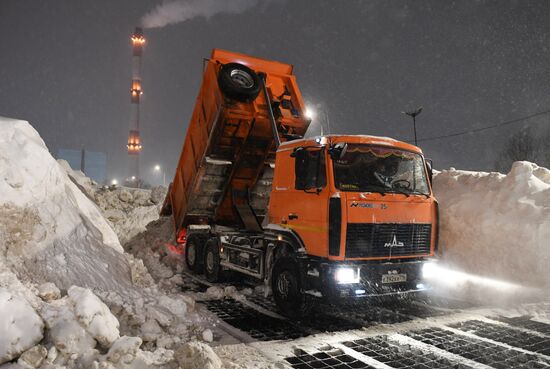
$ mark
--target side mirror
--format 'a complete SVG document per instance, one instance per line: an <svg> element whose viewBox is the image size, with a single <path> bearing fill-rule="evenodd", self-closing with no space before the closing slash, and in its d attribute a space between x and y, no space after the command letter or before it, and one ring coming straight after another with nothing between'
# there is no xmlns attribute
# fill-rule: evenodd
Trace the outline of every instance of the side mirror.
<svg viewBox="0 0 550 369"><path fill-rule="evenodd" d="M428 173L428 178L430 182L430 184L432 184L433 176L433 160L431 159L425 159L426 161L426 165Z"/></svg>

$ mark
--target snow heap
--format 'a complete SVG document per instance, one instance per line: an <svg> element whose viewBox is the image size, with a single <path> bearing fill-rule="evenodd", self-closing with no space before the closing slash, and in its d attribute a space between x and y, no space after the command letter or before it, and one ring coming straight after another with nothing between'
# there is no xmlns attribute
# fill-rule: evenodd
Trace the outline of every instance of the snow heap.
<svg viewBox="0 0 550 369"><path fill-rule="evenodd" d="M181 290L181 286L184 282L180 274L182 270L181 255L172 254L166 255L166 242L172 242L174 232L172 218L159 218L159 212L166 194L166 188L161 186L155 187L151 190L112 186L102 187L87 177L80 171L73 170L65 160L57 160L74 183L93 201L97 204L101 212L114 229L126 252L136 256L140 263L145 266L152 277L166 291L177 293Z"/></svg>
<svg viewBox="0 0 550 369"><path fill-rule="evenodd" d="M73 183L49 153L44 143L36 131L26 122L1 118L0 123L0 255L21 274L31 275L34 282L52 282L64 289L76 284L109 290L126 289L131 287L130 268L116 235L97 208Z"/></svg>
<svg viewBox="0 0 550 369"><path fill-rule="evenodd" d="M434 191L440 205L441 222L440 245L443 260L450 264L468 272L479 275L537 287L550 285L550 275L547 271L550 260L550 170L538 166L529 162L516 162L508 174L463 171L452 169L443 171L434 176Z"/></svg>
<svg viewBox="0 0 550 369"><path fill-rule="evenodd" d="M65 169L51 157L40 136L27 122L0 117L0 369L41 368L165 368L186 367L177 360L197 344L192 340L201 340L211 323L195 311L194 300L186 296L168 293L152 279L142 261L125 252L110 224L91 200L116 197L120 200L123 189L104 193L85 176L68 176ZM152 195L151 191L138 195L129 191L133 199L143 195L144 200L131 200L131 206L157 208L161 194ZM128 235L137 234L145 224L130 221L125 228ZM125 215L132 214L132 207L127 207ZM147 222L142 213L137 218Z"/></svg>
<svg viewBox="0 0 550 369"><path fill-rule="evenodd" d="M72 170L69 164L64 160L57 160L72 180L79 188L83 192L98 206L101 212L115 231L121 244L124 245L135 236L146 230L146 225L158 219L161 206L166 194L166 188L161 186L154 187L152 190L112 186L108 187L102 187L87 177L80 171Z"/></svg>

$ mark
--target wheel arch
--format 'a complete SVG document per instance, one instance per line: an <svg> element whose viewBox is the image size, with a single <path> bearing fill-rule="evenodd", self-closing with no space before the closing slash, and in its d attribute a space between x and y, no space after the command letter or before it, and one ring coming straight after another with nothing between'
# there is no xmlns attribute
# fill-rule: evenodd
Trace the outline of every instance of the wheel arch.
<svg viewBox="0 0 550 369"><path fill-rule="evenodd" d="M277 259L283 257L295 257L302 254L305 254L305 246L303 241L297 233L290 229L284 228L274 224L269 224L264 229L268 243L265 256L265 271L264 282L271 287L273 267Z"/></svg>

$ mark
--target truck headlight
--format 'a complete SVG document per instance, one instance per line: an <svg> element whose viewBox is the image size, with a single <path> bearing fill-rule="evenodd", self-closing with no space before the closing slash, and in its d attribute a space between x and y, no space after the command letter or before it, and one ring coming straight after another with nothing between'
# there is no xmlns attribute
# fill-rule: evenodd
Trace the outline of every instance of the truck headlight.
<svg viewBox="0 0 550 369"><path fill-rule="evenodd" d="M341 284L358 283L360 279L360 277L359 268L351 267L341 267L336 269L335 274L335 279L337 283Z"/></svg>

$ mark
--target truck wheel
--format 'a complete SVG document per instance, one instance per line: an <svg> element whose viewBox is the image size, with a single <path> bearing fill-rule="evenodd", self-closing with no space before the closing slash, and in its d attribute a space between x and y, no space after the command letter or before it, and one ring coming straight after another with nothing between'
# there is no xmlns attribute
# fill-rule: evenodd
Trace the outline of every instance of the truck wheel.
<svg viewBox="0 0 550 369"><path fill-rule="evenodd" d="M221 90L225 95L227 97L238 101L247 102L254 100L258 95L261 89L259 76L251 69L239 63L229 63L222 66L219 72L218 79L218 83Z"/></svg>
<svg viewBox="0 0 550 369"><path fill-rule="evenodd" d="M204 261L205 265L204 268L206 279L210 282L214 283L219 281L221 272L220 261L219 246L217 238L210 238L206 243L205 248L205 252Z"/></svg>
<svg viewBox="0 0 550 369"><path fill-rule="evenodd" d="M203 253L204 237L197 235L189 235L186 240L185 253L185 259L188 269L196 273L201 273L201 267L203 263L202 258Z"/></svg>
<svg viewBox="0 0 550 369"><path fill-rule="evenodd" d="M310 302L307 297L303 293L301 283L298 263L291 257L280 257L275 262L272 274L272 291L275 302L283 314L294 319L303 317L309 310L311 306Z"/></svg>

